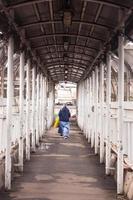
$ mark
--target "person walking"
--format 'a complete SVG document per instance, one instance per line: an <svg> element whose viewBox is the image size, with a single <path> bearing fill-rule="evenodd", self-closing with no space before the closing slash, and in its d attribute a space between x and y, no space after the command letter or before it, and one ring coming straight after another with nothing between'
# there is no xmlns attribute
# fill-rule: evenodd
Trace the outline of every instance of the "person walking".
<svg viewBox="0 0 133 200"><path fill-rule="evenodd" d="M61 110L60 110L58 115L59 115L60 124L59 127L59 131L60 135L63 135L64 139L67 139L69 136L70 124L69 120L71 116L70 112L66 105L66 103Z"/></svg>

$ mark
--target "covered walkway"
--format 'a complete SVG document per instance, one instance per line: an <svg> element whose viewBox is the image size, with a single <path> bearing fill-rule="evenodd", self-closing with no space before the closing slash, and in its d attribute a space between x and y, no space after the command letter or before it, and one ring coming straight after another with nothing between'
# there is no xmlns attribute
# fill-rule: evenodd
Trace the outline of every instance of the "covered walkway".
<svg viewBox="0 0 133 200"><path fill-rule="evenodd" d="M7 193L0 194L0 200L69 200L94 200L97 198L100 200L106 200L104 199L112 200L116 199L116 184L111 176L105 176L104 169L104 165L99 165L99 157L95 155L89 144L88 144L78 127L72 124L70 134L70 138L66 140L59 136L57 132L52 128L47 134L45 138L43 138L40 146L35 153L31 155L31 160L25 163L24 172L23 176L19 176L14 179L11 192Z"/></svg>
<svg viewBox="0 0 133 200"><path fill-rule="evenodd" d="M57 198L56 195L64 195L64 199L68 195L70 200L74 196L80 199L88 200L88 196L92 195L92 199L95 190L100 199L105 194L107 200L113 198L115 194L119 195L124 194L131 200L133 200L133 0L29 0L0 0L0 189L9 190L15 188L14 192L9 193L9 199L14 198L18 199L26 196L26 200L33 197L28 196L28 189L31 196L33 194L42 195L41 191L45 194L46 199ZM55 95L55 85L62 81L75 83L77 87L76 112L77 123L84 136L76 133L67 141L62 140L51 133L47 134L53 123L54 117ZM24 175L12 181L16 172ZM114 178L116 183L116 192L114 189L114 185L110 176ZM0 199L2 194L3 195L0 191Z"/></svg>

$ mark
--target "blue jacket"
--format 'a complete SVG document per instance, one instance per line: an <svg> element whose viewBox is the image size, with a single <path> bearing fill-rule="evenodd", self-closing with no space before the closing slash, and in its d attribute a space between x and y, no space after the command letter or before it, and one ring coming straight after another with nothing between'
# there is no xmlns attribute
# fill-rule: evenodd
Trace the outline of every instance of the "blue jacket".
<svg viewBox="0 0 133 200"><path fill-rule="evenodd" d="M65 106L59 111L59 117L60 121L67 122L69 122L70 114L70 113L69 109Z"/></svg>

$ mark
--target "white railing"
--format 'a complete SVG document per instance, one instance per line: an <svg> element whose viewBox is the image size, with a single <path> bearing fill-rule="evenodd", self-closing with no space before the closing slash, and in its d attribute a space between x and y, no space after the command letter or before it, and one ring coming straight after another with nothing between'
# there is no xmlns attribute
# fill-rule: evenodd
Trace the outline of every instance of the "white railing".
<svg viewBox="0 0 133 200"><path fill-rule="evenodd" d="M93 113L91 108L90 110L89 108L88 117L86 120L86 127L84 127L85 132L87 132L87 136L88 138L97 130L98 137L104 137L104 141L106 145L107 136L106 138L107 132L108 130L110 133L110 143L112 148L117 152L117 137L118 129L117 125L118 115L118 104L113 102L112 101L110 108L110 121L109 119L110 126L110 130L106 129L107 119L107 107L104 103L103 112L101 116L101 111L100 104L98 104L98 106L97 113L96 113L95 113L95 108ZM124 133L123 136L122 140L123 152L124 156L126 156L131 164L133 164L133 104L129 102L124 102L124 109L123 132ZM95 115L96 114L97 114L97 119L96 123L97 129L94 125ZM79 122L79 126L83 127L82 126L81 122Z"/></svg>
<svg viewBox="0 0 133 200"><path fill-rule="evenodd" d="M18 107L17 106L13 106L12 123L11 140L11 144L14 145L19 142L18 141L20 136L20 118L18 110ZM1 105L0 110L0 153L4 153L5 152L6 142L5 138L6 128L7 128L6 125L6 109L5 105L3 108ZM24 121L23 126L24 124L23 135L25 139L26 125L26 112L24 112ZM32 117L30 117L30 127L32 127ZM32 115L32 112L30 112L30 115ZM25 111L25 106L24 109Z"/></svg>
<svg viewBox="0 0 133 200"><path fill-rule="evenodd" d="M107 122L107 109L106 102L104 105L102 110L103 112L101 116L101 108L99 103L98 106L97 113L94 112L96 112L95 105L93 109L92 106L86 110L84 114L86 115L84 124L83 125L82 118L83 112L81 100L80 99L79 106L81 106L79 109L78 123L80 128L84 131L87 136L88 140L91 141L91 139L90 139L92 134L96 134L95 133L96 130L100 141L100 137L104 137L104 141L106 145L107 137L107 131L111 132L110 133L110 143L113 150L117 153L117 141L118 125L118 121L117 123L118 117L118 103L116 102L111 102L110 109L110 117L109 121L110 125L110 130L108 130L106 126ZM123 133L122 143L123 149L123 153L124 157L126 157L130 164L133 165L133 103L131 102L124 102L124 108ZM96 128L94 122L96 119ZM94 117L97 115L97 118Z"/></svg>
<svg viewBox="0 0 133 200"><path fill-rule="evenodd" d="M124 129L123 132L122 144L123 146L123 153L128 159L131 164L133 164L133 104L130 102L124 102L124 112L123 129ZM117 102L116 104L112 103L111 106L111 110L110 108L111 113L110 120L110 129L111 143L116 146L116 151L117 149L117 126L118 114L117 116L118 109Z"/></svg>

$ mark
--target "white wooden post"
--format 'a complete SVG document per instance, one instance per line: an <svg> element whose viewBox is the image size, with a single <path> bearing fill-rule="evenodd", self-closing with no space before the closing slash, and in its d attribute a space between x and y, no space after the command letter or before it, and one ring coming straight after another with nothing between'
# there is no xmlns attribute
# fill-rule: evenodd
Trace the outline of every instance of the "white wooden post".
<svg viewBox="0 0 133 200"><path fill-rule="evenodd" d="M98 67L96 67L95 72L95 88L94 86L95 90L95 154L99 153L98 152Z"/></svg>
<svg viewBox="0 0 133 200"><path fill-rule="evenodd" d="M118 76L118 121L117 119L118 125L117 143L117 152L118 150L117 159L117 192L118 194L122 194L123 192L123 150L122 137L124 133L123 130L123 113L124 93L124 36L122 32L119 36L118 51L119 59Z"/></svg>
<svg viewBox="0 0 133 200"><path fill-rule="evenodd" d="M106 169L106 174L109 175L110 173L110 164L111 152L110 133L111 135L110 128L110 114L111 98L111 55L109 52L107 55L107 71L106 86L107 84L106 91L106 96L107 110L107 114L106 129L106 161L105 165Z"/></svg>
<svg viewBox="0 0 133 200"><path fill-rule="evenodd" d="M39 126L40 140L42 136L42 119L41 121L42 117L42 111L41 107L42 103L42 74L40 74L39 83Z"/></svg>
<svg viewBox="0 0 133 200"><path fill-rule="evenodd" d="M85 89L85 86L83 81L82 84L82 129L84 132L84 115L85 117L84 108L85 100L84 95L85 91L84 93Z"/></svg>
<svg viewBox="0 0 133 200"><path fill-rule="evenodd" d="M42 89L41 96L41 118L42 126L41 129L42 127L41 133L42 131L42 137L44 133L44 78L42 74L42 82L41 80L42 84L42 88L41 91Z"/></svg>
<svg viewBox="0 0 133 200"><path fill-rule="evenodd" d="M91 147L93 148L94 147L95 137L95 118L94 120L95 113L94 115L95 109L94 105L95 101L95 95L94 97L95 93L95 74L93 70L92 75L92 125L91 140Z"/></svg>
<svg viewBox="0 0 133 200"><path fill-rule="evenodd" d="M20 57L20 96L19 100L20 104L20 130L19 145L19 165L21 173L23 170L23 156L24 150L23 145L24 147L23 141L24 143L23 139L24 131L24 70L25 60L25 56L24 52L21 52Z"/></svg>
<svg viewBox="0 0 133 200"><path fill-rule="evenodd" d="M42 74L40 74L39 83L39 126L40 140L42 137L42 106L41 108L42 104Z"/></svg>
<svg viewBox="0 0 133 200"><path fill-rule="evenodd" d="M103 63L101 63L100 70L100 107L101 111L100 116L100 124L101 124L100 128L101 126L100 131L100 163L103 163L104 161L104 133L103 124L104 126L103 117L104 101L104 67Z"/></svg>
<svg viewBox="0 0 133 200"><path fill-rule="evenodd" d="M42 76L42 107L41 105L42 109L42 136L44 133L44 76Z"/></svg>
<svg viewBox="0 0 133 200"><path fill-rule="evenodd" d="M78 83L77 86L77 106L76 104L77 108L77 116L78 126L79 124L79 112L80 102L80 98L79 93L80 87Z"/></svg>
<svg viewBox="0 0 133 200"><path fill-rule="evenodd" d="M88 140L88 135L89 121L89 117L88 119L89 113L89 80L87 77L86 82L86 137Z"/></svg>
<svg viewBox="0 0 133 200"><path fill-rule="evenodd" d="M89 121L90 121L89 125L90 123L89 127L88 140L89 144L91 141L92 127L92 80L91 82L92 77L90 75L89 82Z"/></svg>
<svg viewBox="0 0 133 200"><path fill-rule="evenodd" d="M39 74L37 74L37 92L36 105L36 144L39 145Z"/></svg>
<svg viewBox="0 0 133 200"><path fill-rule="evenodd" d="M29 160L30 160L30 61L28 58L26 68L27 75L26 80L26 159Z"/></svg>
<svg viewBox="0 0 133 200"><path fill-rule="evenodd" d="M11 189L11 139L12 121L12 113L13 95L13 62L14 44L14 40L12 36L10 36L8 43L8 57L7 80L7 112L6 116L7 120L7 129L5 137L6 139L6 145L5 162L5 188L7 189Z"/></svg>
<svg viewBox="0 0 133 200"><path fill-rule="evenodd" d="M85 113L86 105L86 80L84 80L83 83L83 129L85 137L86 137L86 111Z"/></svg>
<svg viewBox="0 0 133 200"><path fill-rule="evenodd" d="M51 97L51 124L50 125L54 124L53 123L53 119L54 109L54 84L52 82L52 86Z"/></svg>
<svg viewBox="0 0 133 200"><path fill-rule="evenodd" d="M47 80L45 76L44 81L44 133L46 133L47 121L47 83L46 82Z"/></svg>
<svg viewBox="0 0 133 200"><path fill-rule="evenodd" d="M35 82L36 78L36 70L35 65L32 69L32 151L35 152L35 128L36 130L35 123L35 107L36 95L35 86L36 80Z"/></svg>
<svg viewBox="0 0 133 200"><path fill-rule="evenodd" d="M47 129L48 125L47 121L48 109L48 80L46 76L45 83L46 93L45 94L46 96L45 101L46 99L45 106L45 124L46 122L45 126L46 128L45 132Z"/></svg>

